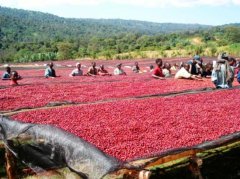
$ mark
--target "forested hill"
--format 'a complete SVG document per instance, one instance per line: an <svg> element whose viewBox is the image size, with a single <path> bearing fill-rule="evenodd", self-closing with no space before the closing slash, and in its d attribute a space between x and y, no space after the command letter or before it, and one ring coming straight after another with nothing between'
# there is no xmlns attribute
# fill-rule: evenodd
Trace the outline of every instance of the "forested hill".
<svg viewBox="0 0 240 179"><path fill-rule="evenodd" d="M43 40L55 37L64 38L73 38L80 37L84 35L92 35L96 36L107 37L116 35L124 33L136 33L149 35L153 35L161 33L167 33L189 31L193 31L199 29L204 29L210 27L205 25L191 24L184 24L162 23L156 23L141 21L132 20L110 19L74 19L64 18L49 14L45 13L15 9L0 7L0 25L4 33L10 33L15 36L15 38L21 41L24 40L39 39Z"/></svg>
<svg viewBox="0 0 240 179"><path fill-rule="evenodd" d="M132 20L110 19L83 19L63 18L51 14L1 7L0 5L0 62L23 62L45 60L69 59L90 57L91 58L104 58L109 59L116 58L120 59L140 57L154 57L144 52L154 51L155 56L183 56L197 52L209 55L214 55L221 47L225 47L234 43L239 43L240 35L240 29L239 24L230 24L225 26L215 27L204 25L192 24L157 23ZM238 53L238 44L231 47Z"/></svg>

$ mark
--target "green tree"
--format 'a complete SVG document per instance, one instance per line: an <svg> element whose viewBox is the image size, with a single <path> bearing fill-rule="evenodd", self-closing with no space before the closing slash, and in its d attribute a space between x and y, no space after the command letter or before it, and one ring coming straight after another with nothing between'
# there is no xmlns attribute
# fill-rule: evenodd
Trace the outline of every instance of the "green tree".
<svg viewBox="0 0 240 179"><path fill-rule="evenodd" d="M240 43L240 28L238 27L228 27L225 29L226 33L225 36L226 40L231 42L232 43Z"/></svg>
<svg viewBox="0 0 240 179"><path fill-rule="evenodd" d="M216 56L217 50L217 48L215 47L211 47L210 49L210 53L212 54L209 54L213 57Z"/></svg>
<svg viewBox="0 0 240 179"><path fill-rule="evenodd" d="M71 43L67 42L61 42L57 44L58 51L57 58L61 60L67 59L71 59L72 57L72 49L73 47Z"/></svg>

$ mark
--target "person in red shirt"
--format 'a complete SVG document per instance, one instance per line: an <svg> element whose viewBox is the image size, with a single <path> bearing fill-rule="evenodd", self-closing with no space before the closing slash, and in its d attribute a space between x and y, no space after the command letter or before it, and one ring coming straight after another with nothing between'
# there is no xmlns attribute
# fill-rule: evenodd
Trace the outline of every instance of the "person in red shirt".
<svg viewBox="0 0 240 179"><path fill-rule="evenodd" d="M18 83L17 81L22 79L21 76L20 77L16 71L12 71L11 74L11 80L10 85L14 86L19 84Z"/></svg>
<svg viewBox="0 0 240 179"><path fill-rule="evenodd" d="M162 59L158 58L159 59L155 59L157 60L155 61L157 65L157 66L154 70L152 76L153 77L157 79L161 79L161 80L165 79L164 76L163 72L162 71L162 67L161 69L162 65L162 62L163 64Z"/></svg>

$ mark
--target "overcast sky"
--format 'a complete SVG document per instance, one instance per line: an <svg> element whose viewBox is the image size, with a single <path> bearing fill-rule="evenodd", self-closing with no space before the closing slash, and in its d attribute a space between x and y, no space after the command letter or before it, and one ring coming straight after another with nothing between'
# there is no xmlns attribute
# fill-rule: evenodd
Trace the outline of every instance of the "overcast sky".
<svg viewBox="0 0 240 179"><path fill-rule="evenodd" d="M240 22L240 0L0 0L0 6L16 8L20 9L33 10L54 14L63 17L86 18L116 18L148 21L157 22L190 23L194 23L214 25L219 25Z"/></svg>

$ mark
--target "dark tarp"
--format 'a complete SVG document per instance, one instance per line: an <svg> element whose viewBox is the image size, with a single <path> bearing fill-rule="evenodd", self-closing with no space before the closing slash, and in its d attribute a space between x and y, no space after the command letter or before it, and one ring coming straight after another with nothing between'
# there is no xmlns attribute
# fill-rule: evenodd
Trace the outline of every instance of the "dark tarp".
<svg viewBox="0 0 240 179"><path fill-rule="evenodd" d="M43 171L56 168L68 167L77 173L84 178L97 179L102 177L106 174L118 168L122 163L116 159L112 157L107 155L98 149L93 145L76 136L56 127L49 125L42 125L26 123L18 122L20 121L11 120L5 117L0 117L0 138L12 153L20 160L31 168L37 173ZM24 137L27 140L23 140Z"/></svg>

